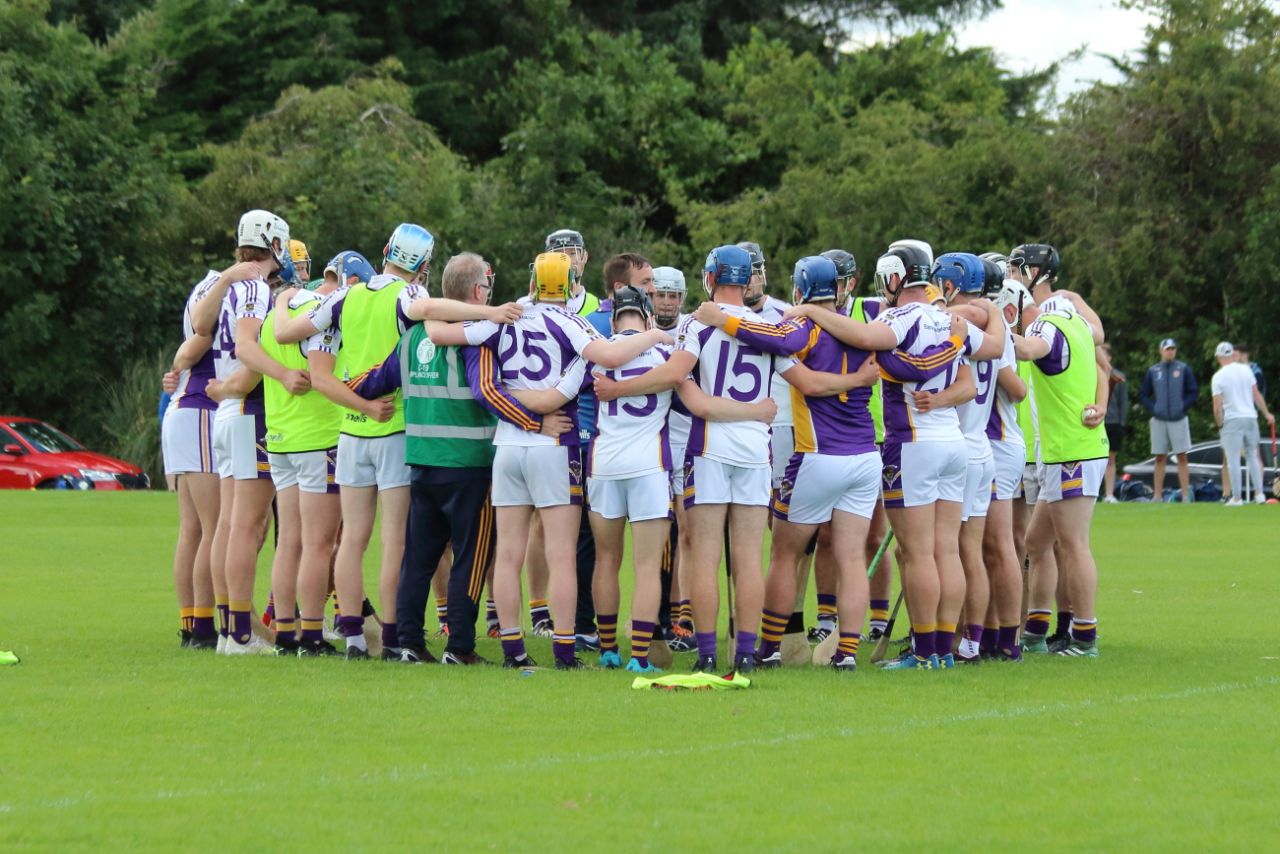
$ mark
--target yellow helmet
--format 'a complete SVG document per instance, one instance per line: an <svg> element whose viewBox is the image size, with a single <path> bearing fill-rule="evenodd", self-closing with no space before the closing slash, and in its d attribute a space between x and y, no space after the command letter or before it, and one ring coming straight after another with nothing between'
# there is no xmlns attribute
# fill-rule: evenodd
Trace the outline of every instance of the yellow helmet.
<svg viewBox="0 0 1280 854"><path fill-rule="evenodd" d="M290 256L295 263L310 262L310 257L305 243L296 239L290 239L288 243Z"/></svg>
<svg viewBox="0 0 1280 854"><path fill-rule="evenodd" d="M941 289L935 285L930 284L925 287L926 300L931 304L941 303L945 304L946 300Z"/></svg>
<svg viewBox="0 0 1280 854"><path fill-rule="evenodd" d="M535 300L565 301L569 299L576 278L572 262L567 254L557 251L538 254L532 267Z"/></svg>

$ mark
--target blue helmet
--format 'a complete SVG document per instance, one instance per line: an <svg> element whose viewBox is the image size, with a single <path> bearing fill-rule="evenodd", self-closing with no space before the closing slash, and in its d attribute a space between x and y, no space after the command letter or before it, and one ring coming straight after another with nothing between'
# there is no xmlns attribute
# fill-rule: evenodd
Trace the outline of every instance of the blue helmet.
<svg viewBox="0 0 1280 854"><path fill-rule="evenodd" d="M958 293L978 295L983 292L986 276L986 271L981 259L971 253L956 252L942 254L935 261L930 276L930 280L946 291L944 285L950 283Z"/></svg>
<svg viewBox="0 0 1280 854"><path fill-rule="evenodd" d="M411 273L418 273L428 265L434 250L434 237L428 230L419 225L408 223L401 223L395 230L389 239L384 251L385 261Z"/></svg>
<svg viewBox="0 0 1280 854"><path fill-rule="evenodd" d="M361 283L367 283L375 274L373 267L362 254L352 250L346 250L338 254L326 264L324 272L333 271L342 285L347 284L348 277L355 275Z"/></svg>
<svg viewBox="0 0 1280 854"><path fill-rule="evenodd" d="M838 271L835 263L828 258L819 255L803 257L795 265L793 276L793 284L803 302L830 300L836 299Z"/></svg>
<svg viewBox="0 0 1280 854"><path fill-rule="evenodd" d="M746 249L733 245L725 245L713 249L707 257L703 270L705 274L710 274L712 279L711 285L730 285L746 287L750 281L752 273L752 261L750 253Z"/></svg>

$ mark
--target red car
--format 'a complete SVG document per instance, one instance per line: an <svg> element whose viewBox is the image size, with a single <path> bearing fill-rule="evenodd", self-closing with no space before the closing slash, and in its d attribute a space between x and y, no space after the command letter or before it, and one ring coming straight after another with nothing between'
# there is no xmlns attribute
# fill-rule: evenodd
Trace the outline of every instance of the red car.
<svg viewBox="0 0 1280 854"><path fill-rule="evenodd" d="M85 449L82 445L50 425L40 420L22 417L0 416L0 489L51 489L106 490L145 489L150 487L149 478L140 467L119 459Z"/></svg>

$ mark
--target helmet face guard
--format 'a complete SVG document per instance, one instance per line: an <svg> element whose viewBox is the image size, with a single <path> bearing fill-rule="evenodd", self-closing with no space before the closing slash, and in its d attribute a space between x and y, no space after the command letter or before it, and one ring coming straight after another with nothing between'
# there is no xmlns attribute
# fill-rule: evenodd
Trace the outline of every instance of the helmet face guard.
<svg viewBox="0 0 1280 854"><path fill-rule="evenodd" d="M890 306L896 305L897 299L906 279L906 270L900 258L895 255L886 255L878 259L875 275L875 291Z"/></svg>
<svg viewBox="0 0 1280 854"><path fill-rule="evenodd" d="M1060 266L1060 258L1056 249L1050 244L1024 244L1015 248L1010 254L1009 260L1011 269L1016 260L1020 264L1024 280L1031 279L1025 283L1028 289L1033 289L1041 282L1051 283L1057 278ZM1030 276L1030 267L1037 268L1035 276Z"/></svg>

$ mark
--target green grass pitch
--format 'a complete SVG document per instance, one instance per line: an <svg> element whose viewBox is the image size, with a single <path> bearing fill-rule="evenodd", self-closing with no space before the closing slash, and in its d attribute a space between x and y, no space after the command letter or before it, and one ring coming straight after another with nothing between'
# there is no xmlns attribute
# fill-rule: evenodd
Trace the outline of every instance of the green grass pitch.
<svg viewBox="0 0 1280 854"><path fill-rule="evenodd" d="M1093 540L1100 567L1101 660L1037 659L1018 667L990 665L942 673L862 671L851 677L811 668L758 675L749 692L685 694L631 691L631 676L616 672L534 673L269 658L227 659L178 649L170 570L177 504L167 494L0 493L0 647L17 651L24 661L0 672L0 849L336 850L408 848L446 850L772 850L1073 849L1265 849L1275 844L1280 710L1280 569L1277 509L1125 505L1099 507ZM534 640L532 654L550 662L547 641ZM482 640L480 653L498 658L496 641Z"/></svg>

